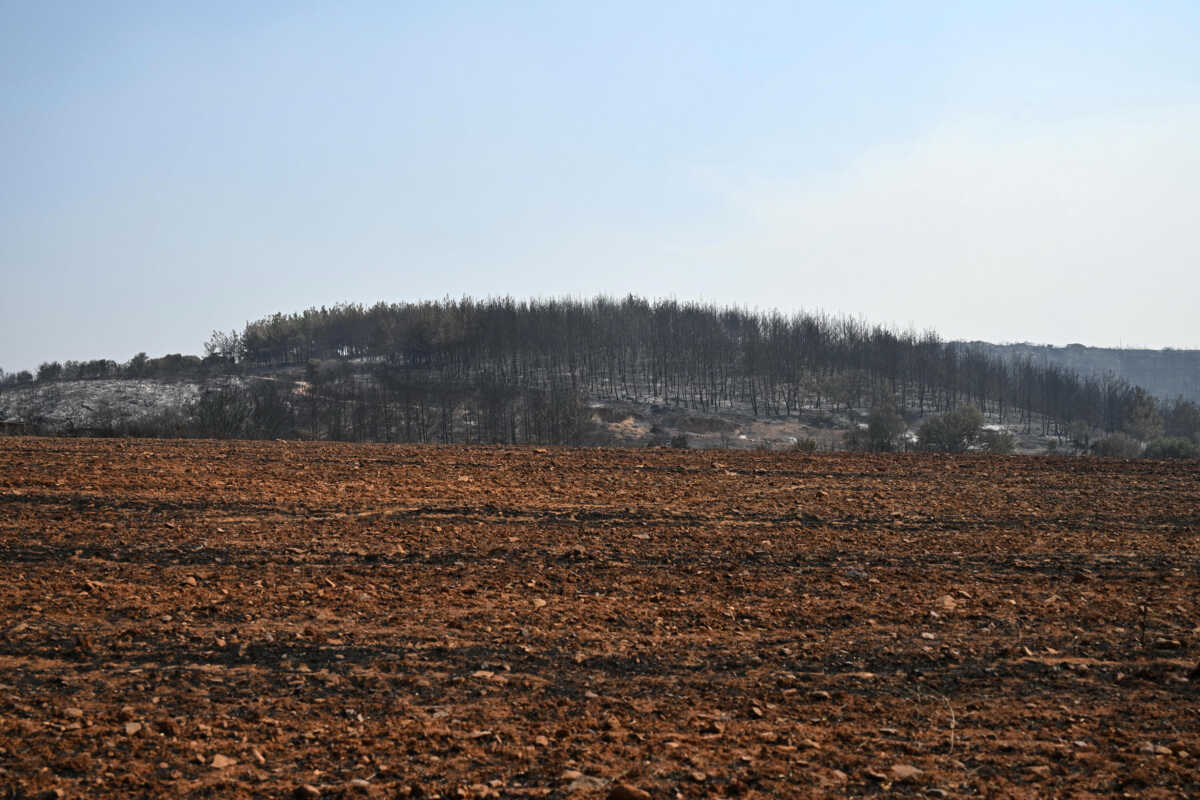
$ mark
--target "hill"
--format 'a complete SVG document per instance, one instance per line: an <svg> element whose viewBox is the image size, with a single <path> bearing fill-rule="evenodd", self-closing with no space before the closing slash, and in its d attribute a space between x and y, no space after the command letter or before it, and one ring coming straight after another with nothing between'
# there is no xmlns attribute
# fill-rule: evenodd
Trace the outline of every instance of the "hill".
<svg viewBox="0 0 1200 800"><path fill-rule="evenodd" d="M1052 440L1086 447L1112 433L1126 436L1134 447L1164 435L1200 440L1200 413L1192 403L1159 401L1145 390L1113 375L1083 375L1054 363L1005 356L982 344L945 343L933 332L898 331L849 318L803 313L789 316L710 305L630 298L615 299L518 301L511 298L324 307L266 317L230 333L213 333L201 357L186 356L42 365L36 376L7 377L0 413L52 431L447 443L688 444L753 447L788 445L893 449L911 446L927 420L973 405L998 435L1016 435L1027 448L1040 449ZM88 394L75 384L116 379L142 381L134 397L168 395L177 399L157 405L113 401L108 383L95 402L75 399ZM147 382L185 383L188 389L149 391Z"/></svg>
<svg viewBox="0 0 1200 800"><path fill-rule="evenodd" d="M1098 348L1075 344L1059 347L1026 343L996 344L975 341L961 344L964 348L978 350L1014 363L1028 361L1039 367L1059 367L1081 375L1097 378L1112 376L1142 388L1162 400L1172 400L1179 397L1194 403L1200 402L1200 350Z"/></svg>

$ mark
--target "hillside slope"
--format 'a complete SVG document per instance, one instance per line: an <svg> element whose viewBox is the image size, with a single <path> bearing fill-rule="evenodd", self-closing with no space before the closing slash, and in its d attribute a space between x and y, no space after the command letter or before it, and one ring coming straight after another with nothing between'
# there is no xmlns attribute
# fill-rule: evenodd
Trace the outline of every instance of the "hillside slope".
<svg viewBox="0 0 1200 800"><path fill-rule="evenodd" d="M974 348L1013 363L1028 360L1038 367L1055 366L1069 370L1082 376L1099 377L1109 375L1143 388L1153 396L1166 400L1181 397L1192 402L1200 402L1200 350L1098 348L1075 344L1059 347L1026 343L997 344L977 342L959 343L963 348Z"/></svg>

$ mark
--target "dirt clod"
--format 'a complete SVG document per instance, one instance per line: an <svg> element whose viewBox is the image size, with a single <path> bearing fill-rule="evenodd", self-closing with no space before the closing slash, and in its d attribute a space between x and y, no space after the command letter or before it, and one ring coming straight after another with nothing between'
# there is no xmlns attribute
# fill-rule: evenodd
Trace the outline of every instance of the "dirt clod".
<svg viewBox="0 0 1200 800"><path fill-rule="evenodd" d="M607 800L651 800L651 793L626 783L618 783L610 789L607 795Z"/></svg>

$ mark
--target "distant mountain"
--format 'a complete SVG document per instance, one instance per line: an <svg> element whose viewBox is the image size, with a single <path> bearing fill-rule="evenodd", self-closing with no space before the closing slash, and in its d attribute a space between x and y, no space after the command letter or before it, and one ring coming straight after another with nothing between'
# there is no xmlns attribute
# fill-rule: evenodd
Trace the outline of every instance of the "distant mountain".
<svg viewBox="0 0 1200 800"><path fill-rule="evenodd" d="M1026 343L998 344L975 341L957 344L964 348L981 351L993 357L1013 362L1028 360L1036 367L1059 367L1076 373L1083 377L1102 378L1110 375L1143 388L1153 395L1166 401L1181 397L1192 402L1200 402L1200 350L1165 349L1161 350L1088 347L1080 344L1071 344L1064 347Z"/></svg>

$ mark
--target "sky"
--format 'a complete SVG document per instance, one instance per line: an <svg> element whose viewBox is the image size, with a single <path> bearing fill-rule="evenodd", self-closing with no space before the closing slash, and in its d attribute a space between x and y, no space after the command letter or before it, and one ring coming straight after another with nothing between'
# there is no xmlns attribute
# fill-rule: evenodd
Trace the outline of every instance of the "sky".
<svg viewBox="0 0 1200 800"><path fill-rule="evenodd" d="M248 320L325 304L472 297L638 296L845 315L956 339L1106 346L1200 348L1200 39L1200 3L1186 2L607 3L537 2L72 2L0 0L0 370L34 369L43 361L199 352L213 330L240 330Z"/></svg>

